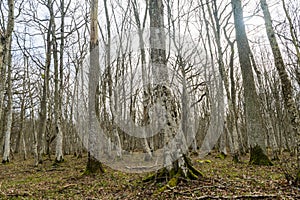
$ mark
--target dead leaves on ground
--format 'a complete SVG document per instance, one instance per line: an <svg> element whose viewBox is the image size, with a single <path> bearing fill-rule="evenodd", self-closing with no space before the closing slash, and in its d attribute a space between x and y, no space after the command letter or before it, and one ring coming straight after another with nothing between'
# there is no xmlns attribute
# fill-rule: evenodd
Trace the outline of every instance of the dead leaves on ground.
<svg viewBox="0 0 300 200"><path fill-rule="evenodd" d="M106 167L107 171L104 175L87 176L81 175L85 168L86 158L79 159L71 156L66 156L66 161L55 166L52 165L53 161L46 160L41 167L36 168L32 164L33 160L23 161L15 161L6 165L0 165L0 199L131 199L129 200L138 199L293 199L300 198L300 189L289 185L278 165L270 167L264 167L252 166L247 164L247 157L245 157L243 163L234 164L229 156L223 160L211 155L204 159L211 161L209 162L199 162L198 158L193 158L195 167L205 174L205 179L189 181L184 179L177 187L168 187L163 193L156 195L152 194L162 185L156 184L142 184L141 180L147 174L128 174L112 170Z"/></svg>

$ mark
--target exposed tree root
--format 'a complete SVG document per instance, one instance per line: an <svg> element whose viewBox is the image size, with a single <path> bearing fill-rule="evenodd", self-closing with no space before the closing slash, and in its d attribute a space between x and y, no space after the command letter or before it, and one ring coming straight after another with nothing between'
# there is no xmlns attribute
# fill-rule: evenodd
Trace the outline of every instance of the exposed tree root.
<svg viewBox="0 0 300 200"><path fill-rule="evenodd" d="M5 160L3 158L2 163L3 164L8 164L10 162L9 159Z"/></svg>
<svg viewBox="0 0 300 200"><path fill-rule="evenodd" d="M88 153L88 160L85 172L84 171L83 175L89 175L99 173L101 174L105 172L104 168L101 162L99 161Z"/></svg>
<svg viewBox="0 0 300 200"><path fill-rule="evenodd" d="M58 158L55 158L55 163L58 163L56 164L64 162L64 160L61 156L58 160Z"/></svg>
<svg viewBox="0 0 300 200"><path fill-rule="evenodd" d="M166 183L165 185L156 191L156 193L160 193L167 189L168 188L172 188L178 185L180 181L185 180L196 180L200 178L205 177L204 176L200 171L193 167L191 162L185 155L183 156L184 160L184 167L179 167L178 162L178 161L173 162L173 166L169 171L169 169L165 167L159 170L158 172L147 177L142 181L145 183L149 182L162 183Z"/></svg>

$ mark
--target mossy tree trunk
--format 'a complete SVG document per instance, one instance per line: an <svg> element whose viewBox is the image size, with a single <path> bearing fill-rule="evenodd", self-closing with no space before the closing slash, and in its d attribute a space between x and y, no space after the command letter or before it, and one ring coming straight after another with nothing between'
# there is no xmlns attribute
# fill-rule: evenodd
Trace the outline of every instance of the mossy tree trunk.
<svg viewBox="0 0 300 200"><path fill-rule="evenodd" d="M251 147L250 152L250 164L257 165L271 166L273 165L269 158L266 155L260 146L256 145L257 146Z"/></svg>
<svg viewBox="0 0 300 200"><path fill-rule="evenodd" d="M162 0L150 0L149 4L150 26L151 63L153 79L153 87L149 90L152 95L148 95L152 98L150 101L152 105L156 104L161 106L165 112L164 115L165 119L160 133L157 134L163 134L163 163L164 167L156 173L145 179L146 182L152 180L158 182L165 182L168 184L161 188L160 191L164 190L168 186L172 187L177 185L180 179L180 178L187 179L195 179L202 177L202 173L195 169L185 153L187 149L184 135L182 130L181 121L181 117L179 105L172 90L169 86L169 78L167 66L166 51L166 37L164 27L164 6Z"/></svg>
<svg viewBox="0 0 300 200"><path fill-rule="evenodd" d="M179 105L170 88L166 86L160 84L151 89L151 95L153 99L151 100L151 104L158 104L162 106L166 112L165 117L165 122L163 127L160 133L163 133L164 137L164 147L163 160L164 168L161 169L156 173L144 179L144 182L154 181L157 182L164 182L167 184L157 191L161 192L168 187L173 187L177 185L180 180L194 180L203 177L203 175L201 172L194 168L190 160L185 152L187 151L186 138L183 132L182 127L180 124L182 122L181 118L182 116L179 110Z"/></svg>
<svg viewBox="0 0 300 200"><path fill-rule="evenodd" d="M236 38L238 50L239 60L242 74L244 91L244 101L245 105L244 107L245 111L246 123L246 128L251 151L250 152L250 158L256 158L256 162L249 162L253 164L257 163L260 164L265 164L269 165L270 162L266 154L265 139L264 140L265 135L262 122L261 108L260 104L256 90L253 73L253 65L251 59L251 52L246 33L244 22L242 6L241 0L231 0L234 18L234 22L236 34ZM258 151L254 149L262 149ZM260 154L256 155L259 151Z"/></svg>
<svg viewBox="0 0 300 200"><path fill-rule="evenodd" d="M84 174L88 175L93 174L100 173L100 174L105 172L104 168L101 162L94 157L89 151L88 153L88 159L86 169L84 173Z"/></svg>

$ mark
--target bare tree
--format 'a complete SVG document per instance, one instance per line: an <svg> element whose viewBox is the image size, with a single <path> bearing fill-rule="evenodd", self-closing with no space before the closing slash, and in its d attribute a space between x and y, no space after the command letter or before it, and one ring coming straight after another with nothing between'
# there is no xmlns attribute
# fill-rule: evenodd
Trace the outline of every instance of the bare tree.
<svg viewBox="0 0 300 200"><path fill-rule="evenodd" d="M61 119L62 121L62 96L63 90L62 86L63 70L63 55L64 51L63 47L64 41L64 36L62 32L64 31L64 18L65 13L64 4L64 0L62 0L60 7L61 11L61 30L60 34L61 38L61 43L59 55L58 54L58 46L56 34L56 26L54 12L53 7L53 3L52 3L50 8L49 9L50 15L50 19L52 26L52 39L53 51L54 73L54 82L55 86L54 91L54 116L55 120L56 142L56 149L55 162L61 162L64 160L63 157L63 137Z"/></svg>
<svg viewBox="0 0 300 200"><path fill-rule="evenodd" d="M239 60L242 73L244 92L244 105L246 121L248 140L250 147L250 164L266 165L270 165L272 164L266 154L265 139L264 141L265 134L263 131L262 119L260 107L260 104L256 90L252 68L253 68L253 64L250 57L251 53L247 37L244 23L243 18L243 11L242 7L241 0L231 0L233 10L234 18L234 22L236 34L236 38L238 50Z"/></svg>
<svg viewBox="0 0 300 200"><path fill-rule="evenodd" d="M12 34L14 27L14 21L15 17L14 10L15 9L14 0L10 0L6 3L8 3L8 17L7 26L4 34L0 36L1 37L0 46L0 67L2 77L6 77L8 79L4 78L4 82L0 83L0 99L1 97L0 104L0 121L1 121L3 109L2 107L3 105L3 96L1 95L4 95L3 90L5 86L1 84L5 84L7 82L6 92L8 101L7 104L6 122L5 131L4 150L3 154L2 163L6 163L9 162L10 148L10 142L12 123L12 76L12 57L11 52L12 38ZM6 75L6 73L2 74L2 72L6 72L5 68L7 67L7 76Z"/></svg>
<svg viewBox="0 0 300 200"><path fill-rule="evenodd" d="M185 137L181 130L179 105L173 93L172 88L169 87L170 83L167 65L166 46L166 36L164 28L165 27L164 20L164 5L162 0L151 0L149 3L150 29L150 53L153 81L154 86L151 89L151 93L153 97L152 103L158 103L163 106L167 113L166 116L166 126L163 130L164 135L163 140L164 146L163 161L164 168L159 171L158 174L147 178L146 182L156 178L158 179L165 179L161 177L167 177L168 185L172 187L178 184L179 180L179 177L184 177L190 179L197 179L198 177L202 177L202 173L193 167L189 159L185 153L186 148ZM165 190L164 186L161 190Z"/></svg>
<svg viewBox="0 0 300 200"><path fill-rule="evenodd" d="M97 119L95 118L96 114L95 105L95 99L97 84L99 80L100 69L99 56L99 50L98 27L98 0L92 0L90 6L91 14L90 12L91 17L90 28L90 57L89 80L88 87L89 95L88 103L89 111L89 125L88 148L88 159L86 169L86 173L99 173L97 172L103 173L104 169L100 161L95 157L99 152L96 150L98 149L95 144L97 142L96 121Z"/></svg>
<svg viewBox="0 0 300 200"><path fill-rule="evenodd" d="M265 23L266 32L267 32L268 39L270 43L276 68L280 78L281 82L281 88L286 109L287 109L288 117L293 131L295 135L298 139L296 143L297 145L298 143L298 153L300 149L299 139L300 141L300 122L299 115L295 100L294 101L293 89L290 78L289 78L283 59L278 42L277 41L275 32L272 25L272 21L268 6L266 0L260 0L260 4L263 11ZM298 183L295 184L300 184L300 174L297 179ZM292 31L293 40L295 43L295 38L293 33ZM299 167L300 165L300 156L298 159L299 163Z"/></svg>

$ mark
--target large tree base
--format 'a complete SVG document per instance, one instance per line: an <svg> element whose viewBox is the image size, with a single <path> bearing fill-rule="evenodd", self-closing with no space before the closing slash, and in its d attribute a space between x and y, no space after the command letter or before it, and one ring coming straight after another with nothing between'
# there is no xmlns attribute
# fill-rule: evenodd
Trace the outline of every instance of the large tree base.
<svg viewBox="0 0 300 200"><path fill-rule="evenodd" d="M104 168L101 162L97 160L97 159L90 155L90 152L88 155L88 160L85 172L84 171L84 175L86 175L97 174L97 173L101 174L105 172Z"/></svg>
<svg viewBox="0 0 300 200"><path fill-rule="evenodd" d="M61 156L57 158L55 158L55 163L58 163L56 164L64 162L64 158Z"/></svg>
<svg viewBox="0 0 300 200"><path fill-rule="evenodd" d="M268 166L272 166L273 164L270 160L266 154L265 154L260 146L256 145L256 146L250 149L250 159L249 164L253 165Z"/></svg>
<svg viewBox="0 0 300 200"><path fill-rule="evenodd" d="M151 182L162 183L166 183L164 186L157 190L157 194L162 192L169 187L174 187L178 185L180 181L195 180L196 180L205 176L200 172L200 171L193 167L191 161L185 156L183 156L184 162L185 162L184 166L185 170L182 168L178 166L178 161L173 162L173 167L169 170L165 167L159 170L158 172L147 177L143 180L144 183Z"/></svg>

